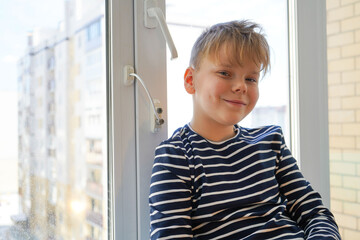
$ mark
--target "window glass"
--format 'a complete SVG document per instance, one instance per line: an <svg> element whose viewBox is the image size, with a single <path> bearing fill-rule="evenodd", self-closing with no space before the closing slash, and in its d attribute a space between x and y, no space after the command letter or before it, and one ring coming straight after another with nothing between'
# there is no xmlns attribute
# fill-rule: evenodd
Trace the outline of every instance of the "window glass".
<svg viewBox="0 0 360 240"><path fill-rule="evenodd" d="M185 0L181 1L171 0L166 1L167 20L168 26L178 51L179 58L171 61L169 56L167 61L168 111L168 134L171 135L175 129L182 126L191 120L192 112L192 101L191 96L186 93L183 86L183 75L189 63L191 48L196 39L206 27L216 23L234 20L248 19L261 25L267 37L271 50L271 71L260 81L260 97L256 107L251 114L244 119L239 125L249 127L253 127L271 124L276 124L282 127L289 146L290 145L289 134L289 107L288 32L287 0L276 0L272 1L260 0L249 1L241 0L199 0L195 1Z"/></svg>
<svg viewBox="0 0 360 240"><path fill-rule="evenodd" d="M48 1L43 0L25 1L16 0L0 2L0 25L4 35L0 40L0 71L2 75L0 82L0 107L3 117L0 123L0 219L0 239L108 239L107 194L107 151L105 53L105 0L64 0Z"/></svg>

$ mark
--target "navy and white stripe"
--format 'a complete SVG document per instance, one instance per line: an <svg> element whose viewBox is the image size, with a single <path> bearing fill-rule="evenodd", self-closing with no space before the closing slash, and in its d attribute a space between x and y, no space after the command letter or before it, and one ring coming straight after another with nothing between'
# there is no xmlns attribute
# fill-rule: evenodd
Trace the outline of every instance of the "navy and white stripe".
<svg viewBox="0 0 360 240"><path fill-rule="evenodd" d="M323 205L319 194L313 190L309 183L305 180L298 168L295 160L285 144L281 128L277 126L270 126L253 129L247 129L235 125L236 136L223 142L213 142L202 138L187 125L175 131L171 138L161 143L156 149L149 197L151 224L151 239L302 239L340 239L337 226L331 213Z"/></svg>

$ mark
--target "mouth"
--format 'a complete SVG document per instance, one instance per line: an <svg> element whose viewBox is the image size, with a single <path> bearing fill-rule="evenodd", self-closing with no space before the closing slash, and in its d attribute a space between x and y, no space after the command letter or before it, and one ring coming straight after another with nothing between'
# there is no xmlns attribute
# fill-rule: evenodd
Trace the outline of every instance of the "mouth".
<svg viewBox="0 0 360 240"><path fill-rule="evenodd" d="M244 106L247 104L243 101L239 100L230 100L224 99L224 101L232 105L239 106Z"/></svg>

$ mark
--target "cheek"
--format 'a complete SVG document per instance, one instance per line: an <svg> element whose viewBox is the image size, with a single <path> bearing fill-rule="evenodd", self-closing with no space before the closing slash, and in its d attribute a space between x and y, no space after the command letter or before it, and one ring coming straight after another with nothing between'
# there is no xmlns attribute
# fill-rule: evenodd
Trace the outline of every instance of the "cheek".
<svg viewBox="0 0 360 240"><path fill-rule="evenodd" d="M212 84L207 84L206 87L203 88L202 91L204 95L208 100L217 101L221 98L222 95L226 94L226 93L228 90L228 88L223 84L219 82L213 81Z"/></svg>
<svg viewBox="0 0 360 240"><path fill-rule="evenodd" d="M229 92L229 88L231 91L231 86L228 86L228 85L224 83L219 81L220 82L216 82L211 88L212 93L213 91L213 95L215 95L219 96L223 94L227 94Z"/></svg>
<svg viewBox="0 0 360 240"><path fill-rule="evenodd" d="M260 89L256 88L252 90L250 94L250 97L253 103L256 104L257 100L258 102L259 96L259 90Z"/></svg>

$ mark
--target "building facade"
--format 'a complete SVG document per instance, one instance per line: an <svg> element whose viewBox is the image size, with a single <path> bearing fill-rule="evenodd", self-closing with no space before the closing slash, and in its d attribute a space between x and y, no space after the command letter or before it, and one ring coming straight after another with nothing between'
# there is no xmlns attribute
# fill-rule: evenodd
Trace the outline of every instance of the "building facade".
<svg viewBox="0 0 360 240"><path fill-rule="evenodd" d="M81 0L64 1L65 19L57 30L36 30L29 36L28 49L18 65L19 76L18 80L19 90L18 108L19 122L19 186L21 214L12 217L16 226L20 226L27 235L40 239L107 239L107 207L106 104L105 54L104 0L85 1Z"/></svg>

